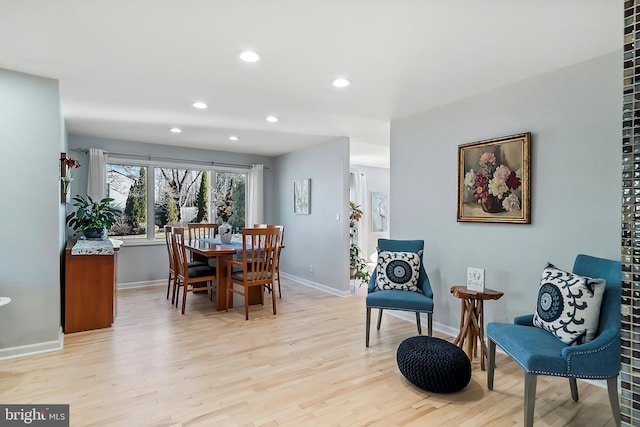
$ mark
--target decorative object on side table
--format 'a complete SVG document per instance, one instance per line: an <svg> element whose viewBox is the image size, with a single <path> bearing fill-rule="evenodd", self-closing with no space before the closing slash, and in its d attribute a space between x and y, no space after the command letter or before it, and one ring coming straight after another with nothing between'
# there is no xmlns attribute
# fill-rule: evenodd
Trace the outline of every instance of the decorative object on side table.
<svg viewBox="0 0 640 427"><path fill-rule="evenodd" d="M485 270L480 268L468 267L467 270L467 289L470 290L480 292L484 292L484 284Z"/></svg>
<svg viewBox="0 0 640 427"><path fill-rule="evenodd" d="M367 267L366 261L362 256L362 249L358 246L357 241L358 229L357 224L362 217L363 213L359 205L352 201L349 202L350 214L350 265L350 278L360 282L360 286L364 283L368 283L370 278L370 273Z"/></svg>
<svg viewBox="0 0 640 427"><path fill-rule="evenodd" d="M72 199L76 202L72 205L77 208L75 212L70 213L66 218L67 225L76 231L80 230L86 238L97 238L101 239L106 238L106 230L110 230L116 222L121 211L109 204L115 199L109 198L104 198L97 203L89 196L76 196Z"/></svg>
<svg viewBox="0 0 640 427"><path fill-rule="evenodd" d="M229 219L233 213L232 207L233 199L230 194L226 194L219 202L217 206L217 216L222 220L222 224L218 226L218 230L220 237L221 243L230 243L232 238L232 226L228 223Z"/></svg>
<svg viewBox="0 0 640 427"><path fill-rule="evenodd" d="M520 134L460 145L458 149L459 158L458 173L458 197L457 222L481 222L530 223L530 133Z"/></svg>
<svg viewBox="0 0 640 427"><path fill-rule="evenodd" d="M67 157L66 153L61 153L60 157L61 171L60 169L61 192L61 203L66 203L68 195L70 183L73 181L73 175L76 169L81 166L78 160L74 157Z"/></svg>

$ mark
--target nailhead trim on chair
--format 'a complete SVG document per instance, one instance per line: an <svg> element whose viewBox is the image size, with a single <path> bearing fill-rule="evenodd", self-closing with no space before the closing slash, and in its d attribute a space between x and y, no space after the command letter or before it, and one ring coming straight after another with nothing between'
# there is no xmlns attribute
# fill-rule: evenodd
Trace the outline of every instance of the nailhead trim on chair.
<svg viewBox="0 0 640 427"><path fill-rule="evenodd" d="M521 364L518 361L511 353L496 343L489 336L488 338L492 341L506 353L510 356L512 360L516 361L522 368L525 372L529 374L544 375L560 377L569 378L592 379L607 379L612 377L598 375L600 376L586 375L579 375L581 376L572 375L569 371L565 374L554 373L543 371L532 370L528 370ZM594 353L603 350L613 344L610 343L606 346L596 350L592 350L587 352L580 352L574 354L581 354ZM568 368L569 366L569 359L568 361ZM569 358L572 356L570 354Z"/></svg>

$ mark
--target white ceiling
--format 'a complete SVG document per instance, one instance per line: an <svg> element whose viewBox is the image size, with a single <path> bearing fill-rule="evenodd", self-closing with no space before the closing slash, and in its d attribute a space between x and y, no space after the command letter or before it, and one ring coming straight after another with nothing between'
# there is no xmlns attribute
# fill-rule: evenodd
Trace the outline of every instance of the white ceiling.
<svg viewBox="0 0 640 427"><path fill-rule="evenodd" d="M622 48L622 0L159 0L0 0L0 67L59 80L64 115L70 133L120 139L274 156L343 135L352 139L352 163L388 166L390 121L588 59ZM260 52L263 60L253 65L240 62L236 55L247 48ZM339 75L353 80L351 88L335 89L329 82ZM197 100L208 102L208 110L198 111L190 105ZM273 125L264 120L269 113L281 119ZM176 135L167 130L174 125L184 130ZM227 141L231 134L241 137L238 142Z"/></svg>

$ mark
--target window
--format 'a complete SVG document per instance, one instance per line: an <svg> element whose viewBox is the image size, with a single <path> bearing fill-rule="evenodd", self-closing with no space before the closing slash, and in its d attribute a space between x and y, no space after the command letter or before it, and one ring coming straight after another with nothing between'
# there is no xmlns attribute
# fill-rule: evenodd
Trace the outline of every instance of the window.
<svg viewBox="0 0 640 427"><path fill-rule="evenodd" d="M114 199L113 205L120 209L122 212L116 224L111 228L109 235L121 238L146 238L147 222L147 167L138 165L107 164L107 175L106 179L108 192L107 196Z"/></svg>
<svg viewBox="0 0 640 427"><path fill-rule="evenodd" d="M222 217L222 212L226 204L230 205L230 209L226 211L230 214L227 221L233 228L235 233L245 226L245 212L246 174L227 172L217 172L215 175L215 188L213 194L213 198L216 208L216 215L217 223L220 224L224 221Z"/></svg>
<svg viewBox="0 0 640 427"><path fill-rule="evenodd" d="M116 225L110 230L109 235L121 239L164 239L164 225L174 225L183 226L191 222L223 222L218 213L218 206L225 200L229 202L229 216L227 220L237 232L245 226L246 182L248 174L239 172L177 168L167 165L154 165L128 164L124 161L121 163L107 163L108 196L114 199L113 204L123 211Z"/></svg>
<svg viewBox="0 0 640 427"><path fill-rule="evenodd" d="M182 225L195 222L210 222L208 172L192 170L169 168L155 168L154 191L154 219L156 227L155 238L163 237L163 226L168 225Z"/></svg>

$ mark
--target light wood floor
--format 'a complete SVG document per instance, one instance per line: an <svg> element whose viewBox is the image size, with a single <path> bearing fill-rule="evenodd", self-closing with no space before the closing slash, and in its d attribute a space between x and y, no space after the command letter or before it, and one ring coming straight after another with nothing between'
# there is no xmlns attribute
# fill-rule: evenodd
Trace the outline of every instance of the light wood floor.
<svg viewBox="0 0 640 427"><path fill-rule="evenodd" d="M416 334L415 324L384 315L381 331L373 333L369 349L364 344L365 310L363 296L338 298L284 279L283 299L278 301L278 315L272 316L269 295L264 306L250 306L250 320L245 322L242 308L217 313L205 295L190 295L186 314L182 315L166 301L163 287L119 291L117 320L112 328L66 335L63 351L0 362L0 403L70 404L71 426L365 426L501 426L522 425L523 375L519 367L503 355L498 355L494 392L486 389L486 373L474 362L471 384L461 392L447 395L424 392L406 381L396 367L396 348L403 339ZM539 377L535 421L536 426L614 426L606 390L579 381L580 402L572 402L567 379Z"/></svg>

